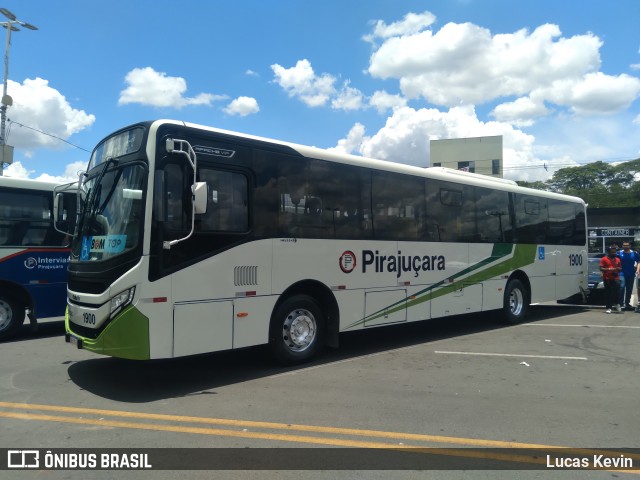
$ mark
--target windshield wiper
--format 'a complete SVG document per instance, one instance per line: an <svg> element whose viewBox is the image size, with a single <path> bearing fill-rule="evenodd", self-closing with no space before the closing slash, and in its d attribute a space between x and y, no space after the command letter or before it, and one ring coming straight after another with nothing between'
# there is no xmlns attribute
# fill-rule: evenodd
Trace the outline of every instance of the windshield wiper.
<svg viewBox="0 0 640 480"><path fill-rule="evenodd" d="M98 212L99 193L102 189L102 180L111 164L118 165L118 160L112 157L110 157L104 161L104 166L94 183L94 187L89 192L89 196L83 210L84 221L82 227L82 233L85 233L93 223L93 221Z"/></svg>
<svg viewBox="0 0 640 480"><path fill-rule="evenodd" d="M112 185L110 191L106 195L104 200L101 205L100 204L96 211L96 214L101 214L110 200L114 193L118 184L119 180L122 175L122 170L120 170L112 181Z"/></svg>
<svg viewBox="0 0 640 480"><path fill-rule="evenodd" d="M112 157L109 157L109 158L105 160L105 164L95 183L96 185L100 185L102 180L106 173L109 167L112 163L116 165L118 164L118 160ZM96 198L95 192L90 203L93 204L95 201L95 196ZM98 189L94 189L94 191L96 190Z"/></svg>

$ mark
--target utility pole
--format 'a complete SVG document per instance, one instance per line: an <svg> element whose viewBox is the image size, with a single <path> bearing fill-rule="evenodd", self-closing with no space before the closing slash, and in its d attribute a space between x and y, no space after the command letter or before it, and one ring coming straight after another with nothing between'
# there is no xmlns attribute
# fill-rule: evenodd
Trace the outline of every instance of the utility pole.
<svg viewBox="0 0 640 480"><path fill-rule="evenodd" d="M7 30L4 64L4 75L3 94L1 99L0 114L0 176L2 176L4 163L9 164L13 162L13 146L6 145L6 114L8 107L13 104L13 100L7 93L8 72L9 58L9 53L11 38L11 32L20 30L15 24L31 30L38 30L36 26L19 20L12 12L4 8L0 8L0 11L8 20L0 23Z"/></svg>

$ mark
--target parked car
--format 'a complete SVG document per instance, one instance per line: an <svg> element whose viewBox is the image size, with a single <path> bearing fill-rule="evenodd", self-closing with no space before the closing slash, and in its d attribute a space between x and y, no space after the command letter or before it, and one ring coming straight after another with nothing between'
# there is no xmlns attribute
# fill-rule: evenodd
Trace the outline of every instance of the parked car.
<svg viewBox="0 0 640 480"><path fill-rule="evenodd" d="M600 258L588 258L588 287L589 291L588 300L588 304L605 305L605 301L604 286L602 276L599 265L600 265Z"/></svg>
<svg viewBox="0 0 640 480"><path fill-rule="evenodd" d="M586 293L586 303L585 298L582 294L576 294L564 299L559 299L557 302L561 304L582 304L584 303L596 305L604 305L605 301L604 286L602 277L599 266L600 258L598 257L588 257L588 290Z"/></svg>

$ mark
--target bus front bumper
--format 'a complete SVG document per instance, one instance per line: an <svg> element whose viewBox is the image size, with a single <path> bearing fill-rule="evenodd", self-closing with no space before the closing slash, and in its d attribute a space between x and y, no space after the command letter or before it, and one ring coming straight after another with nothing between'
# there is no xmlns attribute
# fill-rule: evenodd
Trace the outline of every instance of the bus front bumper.
<svg viewBox="0 0 640 480"><path fill-rule="evenodd" d="M74 332L70 326L68 310L65 315L65 341L74 345L79 349L88 350L99 354L126 359L141 360L146 360L150 359L149 336L149 320L135 306L129 306L114 318L95 339L81 336Z"/></svg>

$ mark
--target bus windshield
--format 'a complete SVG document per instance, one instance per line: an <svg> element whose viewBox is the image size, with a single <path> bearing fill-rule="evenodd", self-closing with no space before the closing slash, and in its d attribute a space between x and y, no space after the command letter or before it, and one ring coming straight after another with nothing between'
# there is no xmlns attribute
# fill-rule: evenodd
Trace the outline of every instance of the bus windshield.
<svg viewBox="0 0 640 480"><path fill-rule="evenodd" d="M146 168L140 163L131 163L119 166L107 162L104 167L97 169L96 173L83 183L80 195L83 200L77 230L72 247L72 256L74 261L84 262L110 259L138 247L140 241L143 215L144 183Z"/></svg>

